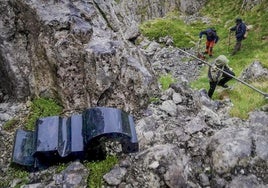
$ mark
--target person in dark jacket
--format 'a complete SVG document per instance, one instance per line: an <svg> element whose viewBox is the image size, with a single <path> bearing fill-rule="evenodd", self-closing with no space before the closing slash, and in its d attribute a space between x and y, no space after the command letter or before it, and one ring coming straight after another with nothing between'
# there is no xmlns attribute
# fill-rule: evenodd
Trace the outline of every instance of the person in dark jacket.
<svg viewBox="0 0 268 188"><path fill-rule="evenodd" d="M200 32L199 35L200 40L201 40L203 35L206 35L206 48L205 53L209 55L211 58L213 54L213 49L214 45L218 42L219 38L217 34L215 29L214 28L210 28L208 29Z"/></svg>
<svg viewBox="0 0 268 188"><path fill-rule="evenodd" d="M217 57L214 62L213 61L210 67L209 66L208 75L210 87L208 93L208 95L211 99L215 90L217 85L218 85L224 88L228 88L228 86L229 85L225 84L233 78L231 77L236 75L234 73L232 70L228 65L229 60L223 55L221 55ZM223 70L224 72L220 71ZM226 73L224 73L225 71ZM226 74L227 72L228 74ZM230 75L228 75L229 73ZM230 76L231 74L232 76Z"/></svg>
<svg viewBox="0 0 268 188"><path fill-rule="evenodd" d="M246 26L243 22L241 18L236 18L236 25L230 28L230 32L235 31L236 43L234 47L234 49L231 55L235 55L237 52L238 51L241 49L242 41L244 38L244 36L246 32Z"/></svg>

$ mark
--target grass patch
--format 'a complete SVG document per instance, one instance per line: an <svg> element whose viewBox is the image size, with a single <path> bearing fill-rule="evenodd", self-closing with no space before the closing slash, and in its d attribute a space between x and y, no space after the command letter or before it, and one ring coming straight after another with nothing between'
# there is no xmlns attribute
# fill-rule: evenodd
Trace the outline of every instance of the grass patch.
<svg viewBox="0 0 268 188"><path fill-rule="evenodd" d="M162 90L167 90L169 88L170 84L175 83L176 81L174 77L170 74L166 74L166 75L159 76L161 77L158 79L159 84L160 83Z"/></svg>
<svg viewBox="0 0 268 188"><path fill-rule="evenodd" d="M110 156L112 155L108 156L107 156L105 160L101 161L89 162L85 164L88 169L90 170L90 174L88 178L88 187L91 188L95 188L102 187L103 183L103 175L104 175L110 171L114 165L118 163L118 158L115 156Z"/></svg>
<svg viewBox="0 0 268 188"><path fill-rule="evenodd" d="M239 117L243 119L247 119L249 114L249 112L266 104L267 103L262 95L254 91L250 88L243 85L239 83L238 85L237 83L237 88L230 92L230 98L236 99L232 101L235 107L231 109L230 114L233 116ZM260 82L256 83L252 83L253 87L259 88L266 92L268 92L268 83L260 84Z"/></svg>
<svg viewBox="0 0 268 188"><path fill-rule="evenodd" d="M26 122L25 128L28 130L33 130L35 127L36 120L41 117L44 117L58 115L62 112L62 107L58 104L52 99L40 98L33 100L30 107L30 113L28 117L27 124Z"/></svg>
<svg viewBox="0 0 268 188"><path fill-rule="evenodd" d="M164 18L157 18L157 19L145 22L140 25L140 29L143 34L151 40L156 40L157 42L160 37L170 36L173 38L174 44L177 47L191 47L194 40L195 40L196 36L198 36L201 23L195 23L195 24L191 26L190 30L189 31L189 26L185 24L184 23L178 16L179 12L174 12Z"/></svg>

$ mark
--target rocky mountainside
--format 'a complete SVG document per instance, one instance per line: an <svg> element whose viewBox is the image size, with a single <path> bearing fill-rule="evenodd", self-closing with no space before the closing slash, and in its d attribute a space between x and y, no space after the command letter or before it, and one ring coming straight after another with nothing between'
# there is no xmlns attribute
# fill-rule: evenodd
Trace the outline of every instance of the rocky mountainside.
<svg viewBox="0 0 268 188"><path fill-rule="evenodd" d="M23 119L28 113L27 101L37 96L55 98L63 103L64 109L74 113L89 107L100 106L108 106L120 108L135 115L136 128L141 151L130 155L126 155L115 149L120 161L111 171L104 176L105 187L251 187L268 187L268 182L268 116L267 107L251 112L248 120L229 117L228 112L232 105L231 100L211 101L204 90L196 91L190 89L188 83L197 77L201 66L197 60L187 58L188 55L173 47L169 39L166 46L161 45L156 41L148 41L140 36L138 25L143 20L164 16L169 10L178 9L188 14L198 10L206 2L193 0L137 1L75 0L71 1L59 0L38 1L34 0L1 0L0 5L0 73L1 77L0 94L0 151L1 155L0 164L1 182L8 180L7 174L10 162L15 133L2 130L2 124L15 117ZM28 184L21 187L86 187L88 171L81 162L73 162L60 173L56 173L54 165L49 169L31 172L28 178ZM157 83L156 74L171 73L178 81L162 92ZM260 62L254 62L252 66L247 68L241 77L248 80L254 77L257 71L267 79L268 70L262 67ZM22 180L17 177L8 183L8 187L18 186ZM149 98L156 95L160 100L147 106ZM134 41L138 38L143 41L137 46ZM249 2L244 2L246 7L250 7ZM17 126L23 126L22 120Z"/></svg>

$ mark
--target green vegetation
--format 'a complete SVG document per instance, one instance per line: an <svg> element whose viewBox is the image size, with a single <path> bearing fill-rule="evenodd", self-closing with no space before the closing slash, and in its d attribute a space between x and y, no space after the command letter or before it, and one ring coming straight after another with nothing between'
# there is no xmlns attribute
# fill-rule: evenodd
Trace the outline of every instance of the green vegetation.
<svg viewBox="0 0 268 188"><path fill-rule="evenodd" d="M91 187L93 188L102 187L103 183L103 179L102 177L111 170L114 165L118 163L118 160L116 156L108 156L107 155L106 160L93 162L89 162L85 164L88 169L90 170L90 174L88 178L88 187L91 188Z"/></svg>
<svg viewBox="0 0 268 188"><path fill-rule="evenodd" d="M160 102L160 99L157 97L151 97L149 100L150 103L152 103L156 104Z"/></svg>
<svg viewBox="0 0 268 188"><path fill-rule="evenodd" d="M67 168L67 163L61 163L57 164L57 166L56 173L60 173L61 172Z"/></svg>
<svg viewBox="0 0 268 188"><path fill-rule="evenodd" d="M12 119L8 121L3 125L3 129L7 131L11 130L15 128L17 123L19 122L19 120L15 118Z"/></svg>
<svg viewBox="0 0 268 188"><path fill-rule="evenodd" d="M175 46L180 48L191 47L196 47L200 31L210 27L215 27L220 38L220 39L214 48L214 58L222 54L227 56L230 60L229 64L233 69L233 70L238 78L243 70L253 62L256 61L260 61L264 67L268 68L268 26L267 21L268 13L267 9L268 5L268 1L264 1L259 5L248 11L242 9L243 0L236 1L228 0L225 1L211 0L206 5L200 12L203 17L209 18L211 24L202 23L199 21L189 24L185 24L179 17L179 13L172 13L164 18L152 20L144 23L140 26L141 32L151 40L156 40L167 35L173 37ZM230 98L234 104L230 115L239 117L244 119L248 117L248 113L252 110L260 107L267 102L261 94L245 86L239 82L232 80L227 84L235 86L233 90L221 90L221 88L217 88L213 96L214 100L222 99L226 97ZM248 38L242 42L242 49L234 56L230 56L235 43L234 33L229 34L229 28L235 25L235 18L240 16L247 25L252 25L253 28L248 32ZM191 87L198 89L204 88L208 90L209 86L207 76L207 65L201 69L201 74L199 79L191 83ZM256 83L249 83L266 93L268 92L268 80L261 80ZM204 51L205 40L202 40L202 47ZM213 58L206 60L209 62L213 60ZM208 7L215 7L212 9L206 7Z"/></svg>
<svg viewBox="0 0 268 188"><path fill-rule="evenodd" d="M10 183L16 179L18 179L20 181L19 184L16 185L15 188L18 188L25 184L29 183L29 172L27 172L27 170L21 167L17 166L15 166L11 165L8 169L6 173L8 175L4 176L8 178L4 181L0 181L0 187L10 187Z"/></svg>
<svg viewBox="0 0 268 188"><path fill-rule="evenodd" d="M158 81L161 85L161 88L164 90L168 89L170 84L175 82L176 81L172 76L171 74L168 74L160 76L160 79L159 77Z"/></svg>
<svg viewBox="0 0 268 188"><path fill-rule="evenodd" d="M174 16L178 13L174 12L164 18L157 18L157 19L142 23L140 27L141 32L151 40L157 40L162 37L169 36L173 38L175 46L180 47L191 47L196 35L198 35L201 24L202 23L199 23L195 24L196 27L191 26L191 29L189 29L189 26L184 24L183 21L178 18L178 16Z"/></svg>
<svg viewBox="0 0 268 188"><path fill-rule="evenodd" d="M58 115L62 112L62 107L53 100L53 99L38 98L34 100L33 101L31 105L31 110L25 128L29 130L33 130L35 127L36 120L41 117L44 117Z"/></svg>

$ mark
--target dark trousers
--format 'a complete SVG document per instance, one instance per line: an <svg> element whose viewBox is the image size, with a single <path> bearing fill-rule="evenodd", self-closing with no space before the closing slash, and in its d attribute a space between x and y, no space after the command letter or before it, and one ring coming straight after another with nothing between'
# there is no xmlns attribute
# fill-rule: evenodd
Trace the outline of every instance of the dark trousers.
<svg viewBox="0 0 268 188"><path fill-rule="evenodd" d="M232 77L224 73L223 74L220 80L216 82L210 82L210 87L208 92L208 96L211 98L215 90L217 85L222 86L224 86L228 81L232 79ZM234 72L233 72L229 69L226 68L224 71L234 76L235 76Z"/></svg>
<svg viewBox="0 0 268 188"><path fill-rule="evenodd" d="M242 44L242 40L237 40L233 51L232 54L233 55L237 53L239 51L240 51Z"/></svg>

